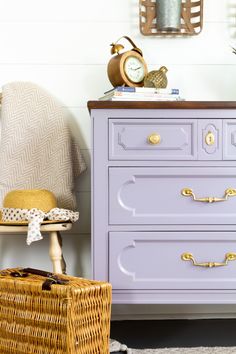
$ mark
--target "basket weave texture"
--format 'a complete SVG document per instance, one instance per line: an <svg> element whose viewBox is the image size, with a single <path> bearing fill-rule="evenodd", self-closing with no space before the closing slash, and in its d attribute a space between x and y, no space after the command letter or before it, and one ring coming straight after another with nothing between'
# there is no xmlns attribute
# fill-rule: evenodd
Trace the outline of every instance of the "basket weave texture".
<svg viewBox="0 0 236 354"><path fill-rule="evenodd" d="M20 269L7 269L0 272L0 354L7 354L96 354L109 354L109 348L110 322L111 302L111 285L108 283L95 281L63 275L59 275L61 279L70 280L67 284L62 285L54 284L51 286L51 290L42 290L42 285L45 280L44 277L37 275L30 275L25 278L13 278L9 273L21 270Z"/></svg>

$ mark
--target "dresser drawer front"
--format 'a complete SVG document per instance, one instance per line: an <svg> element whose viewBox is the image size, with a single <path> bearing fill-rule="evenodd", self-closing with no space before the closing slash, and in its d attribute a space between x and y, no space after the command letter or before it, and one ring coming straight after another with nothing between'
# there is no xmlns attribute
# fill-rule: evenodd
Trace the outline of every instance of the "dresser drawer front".
<svg viewBox="0 0 236 354"><path fill-rule="evenodd" d="M209 233L189 232L110 232L109 237L109 280L112 284L114 290L123 289L232 289L236 289L236 260L229 261L226 265L214 267L202 266L194 265L192 261L182 260L181 256L186 253L191 253L198 264L213 263L224 264L226 255L230 253L236 252L236 234L233 232L207 232Z"/></svg>
<svg viewBox="0 0 236 354"><path fill-rule="evenodd" d="M158 168L160 167L147 168L111 167L109 170L109 224L175 224L236 224L236 196L226 196L225 191L230 188L236 188L236 168L205 168L201 167L179 168ZM198 201L193 199L209 198L213 197L227 199L224 201L214 202ZM185 188L192 190L193 195L186 196L182 194Z"/></svg>
<svg viewBox="0 0 236 354"><path fill-rule="evenodd" d="M225 120L223 123L224 130L223 128L224 134L224 159L227 160L236 160L236 120Z"/></svg>
<svg viewBox="0 0 236 354"><path fill-rule="evenodd" d="M222 147L222 120L216 119L218 120L202 119L198 121L198 160L222 160L223 156Z"/></svg>
<svg viewBox="0 0 236 354"><path fill-rule="evenodd" d="M188 120L174 119L121 119L109 119L109 159L114 160L192 160L196 159L197 149L197 121L189 119Z"/></svg>

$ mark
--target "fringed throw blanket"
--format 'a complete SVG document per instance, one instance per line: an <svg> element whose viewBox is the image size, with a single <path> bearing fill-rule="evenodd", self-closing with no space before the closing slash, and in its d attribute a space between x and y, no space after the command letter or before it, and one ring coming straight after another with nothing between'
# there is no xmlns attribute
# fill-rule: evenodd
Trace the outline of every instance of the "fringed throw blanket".
<svg viewBox="0 0 236 354"><path fill-rule="evenodd" d="M58 207L68 209L75 209L74 183L76 178L85 168L85 163L78 146L73 141L63 109L56 100L41 88L34 84L26 82L14 82L3 86L2 97L1 120L0 161L0 205L6 193L11 190L16 189L47 189L53 192L57 198Z"/></svg>

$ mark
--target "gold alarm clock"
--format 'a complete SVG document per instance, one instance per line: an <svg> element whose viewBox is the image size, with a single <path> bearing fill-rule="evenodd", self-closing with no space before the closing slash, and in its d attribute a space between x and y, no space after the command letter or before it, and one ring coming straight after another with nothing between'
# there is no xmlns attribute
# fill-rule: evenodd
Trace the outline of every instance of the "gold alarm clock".
<svg viewBox="0 0 236 354"><path fill-rule="evenodd" d="M111 83L114 87L123 85L128 86L134 87L139 86L143 86L144 78L148 71L146 62L143 57L142 52L134 43L129 37L123 36L117 40L117 42L111 44L111 53L113 56L110 60L108 64L107 71L109 79ZM124 45L117 43L123 38L127 39L133 47L131 50L120 53L119 54L120 50L124 49Z"/></svg>

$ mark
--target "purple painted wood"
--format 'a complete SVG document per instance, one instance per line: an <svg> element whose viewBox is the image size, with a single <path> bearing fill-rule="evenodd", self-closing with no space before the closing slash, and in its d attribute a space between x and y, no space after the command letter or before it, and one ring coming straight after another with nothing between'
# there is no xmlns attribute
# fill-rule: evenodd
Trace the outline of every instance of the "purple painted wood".
<svg viewBox="0 0 236 354"><path fill-rule="evenodd" d="M159 119L121 119L123 120L113 119L109 121L109 158L115 160L181 160L196 159L197 155L197 120L187 120ZM157 144L151 144L148 139L153 134L158 135L160 140Z"/></svg>
<svg viewBox="0 0 236 354"><path fill-rule="evenodd" d="M236 290L224 290L220 289L208 290L189 290L187 289L179 290L130 290L122 289L124 290L113 290L113 294L112 299L113 304L211 304L235 304Z"/></svg>
<svg viewBox="0 0 236 354"><path fill-rule="evenodd" d="M190 232L186 233L180 232L145 232L111 232L109 239L109 266L110 272L109 279L113 285L113 290L124 289L205 289L236 289L236 260L228 263L229 265L212 268L207 268L193 265L192 261L185 261L181 259L182 254L186 253L191 253L197 262L224 262L225 256L228 252L234 252L236 248L236 240L235 233L213 232L215 233L199 232Z"/></svg>
<svg viewBox="0 0 236 354"><path fill-rule="evenodd" d="M192 188L197 197L223 197L225 189L235 187L236 176L234 134L236 119L236 103L203 103L153 104L112 102L99 104L93 102L88 105L91 110L92 127L92 274L94 278L113 282L113 303L236 303L235 277L231 270L236 268L234 262L230 262L229 266L221 268L200 270L192 266L190 262L180 262L178 257L177 277L172 271L175 264L173 260L182 246L187 251L192 251L197 261L222 261L226 252L235 251L236 229L236 197L228 197L229 201L209 204L194 201L189 197L181 196L181 188L187 187ZM140 144L141 131L148 133L149 121L160 121L167 122L171 120L180 123L188 133L188 144L180 159L176 153L170 158L167 152L155 149L156 156L151 149L144 150L144 141ZM213 129L216 136L215 146L203 144L205 135L209 129ZM179 146L173 133L171 144L175 147ZM131 134L130 126L125 123L130 123L135 129L135 134ZM128 273L135 272L135 281ZM124 122L126 134L121 135ZM122 144L127 145L127 149L122 148ZM156 277L155 268L159 272ZM142 120L142 130L139 124ZM176 284L175 290L172 283Z"/></svg>
<svg viewBox="0 0 236 354"><path fill-rule="evenodd" d="M91 193L92 198L91 202L92 206L92 227L91 231L92 237L91 243L92 265L92 275L94 279L106 281L108 278L108 230L108 190L107 186L108 182L108 172L107 168L108 164L108 133L107 135L108 128L107 115L105 111L99 111L92 115L92 138L93 144L91 153L92 157L92 195Z"/></svg>
<svg viewBox="0 0 236 354"><path fill-rule="evenodd" d="M229 188L236 188L236 168L230 168L224 169L195 167L189 168L153 168L120 168L109 168L109 220L110 224L130 224L134 225L143 224L216 224L236 224L236 197L229 197L224 201L212 203L201 202L193 200L193 197L182 195L182 190L186 188L190 188L196 196L196 198L211 197L223 198L226 190Z"/></svg>
<svg viewBox="0 0 236 354"><path fill-rule="evenodd" d="M224 159L227 160L236 160L236 120L225 120L223 124L224 147Z"/></svg>
<svg viewBox="0 0 236 354"><path fill-rule="evenodd" d="M210 120L205 119L203 120L198 120L198 160L222 160L222 120Z"/></svg>

